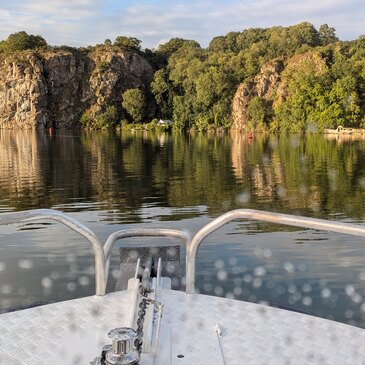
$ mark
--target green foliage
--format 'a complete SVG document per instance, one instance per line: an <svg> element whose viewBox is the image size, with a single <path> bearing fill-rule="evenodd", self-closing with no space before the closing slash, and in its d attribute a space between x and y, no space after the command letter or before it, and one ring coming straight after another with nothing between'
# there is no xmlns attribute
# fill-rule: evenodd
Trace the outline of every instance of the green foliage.
<svg viewBox="0 0 365 365"><path fill-rule="evenodd" d="M102 73L107 71L109 69L110 63L111 62L104 61L100 61L96 63L96 69L100 72Z"/></svg>
<svg viewBox="0 0 365 365"><path fill-rule="evenodd" d="M199 43L193 40L188 40L180 38L172 38L167 42L163 44L160 44L157 49L157 53L164 55L167 58L180 49L185 48L200 48L200 47Z"/></svg>
<svg viewBox="0 0 365 365"><path fill-rule="evenodd" d="M158 115L162 118L171 118L173 112L172 107L172 87L171 83L168 79L167 71L165 69L161 69L155 72L153 80L151 84L151 90L154 96L159 110Z"/></svg>
<svg viewBox="0 0 365 365"><path fill-rule="evenodd" d="M94 129L98 130L105 129L111 129L116 127L119 122L119 114L117 108L114 106L110 105L106 107L104 112L97 115L93 116L90 110L85 111L82 115L80 119L80 123L83 128L88 129Z"/></svg>
<svg viewBox="0 0 365 365"><path fill-rule="evenodd" d="M25 31L21 31L16 33L10 34L7 39L0 42L0 53L9 53L17 51L21 51L30 49L47 48L47 43L44 38L39 35L28 35Z"/></svg>
<svg viewBox="0 0 365 365"><path fill-rule="evenodd" d="M118 36L115 40L113 45L124 49L129 49L139 51L141 50L141 40L138 39L134 37Z"/></svg>
<svg viewBox="0 0 365 365"><path fill-rule="evenodd" d="M273 114L272 103L268 100L259 97L255 97L250 100L247 109L247 116L249 127L254 130L264 130L268 129L269 123L271 122Z"/></svg>
<svg viewBox="0 0 365 365"><path fill-rule="evenodd" d="M133 122L138 122L136 123L142 122L145 116L146 106L146 99L144 93L139 89L129 89L122 94L123 101L122 99L122 105L125 110L131 118Z"/></svg>
<svg viewBox="0 0 365 365"><path fill-rule="evenodd" d="M289 57L304 50L320 46L320 34L311 23L304 22L290 27L254 28L248 29L241 32L231 32L224 36L215 37L210 43L208 49L202 49L196 43L178 38L174 38L158 48L156 52L164 55L167 59L166 64L156 71L151 87L160 115L173 116L175 128L195 128L201 130L223 127L227 127L230 123L232 99L239 84L255 76L263 65L275 57ZM266 129L273 118L272 102L254 100L249 110L251 127L261 129Z"/></svg>
<svg viewBox="0 0 365 365"><path fill-rule="evenodd" d="M331 27L328 26L328 24L324 24L320 26L319 31L319 38L322 45L327 45L339 41L335 34L335 28Z"/></svg>

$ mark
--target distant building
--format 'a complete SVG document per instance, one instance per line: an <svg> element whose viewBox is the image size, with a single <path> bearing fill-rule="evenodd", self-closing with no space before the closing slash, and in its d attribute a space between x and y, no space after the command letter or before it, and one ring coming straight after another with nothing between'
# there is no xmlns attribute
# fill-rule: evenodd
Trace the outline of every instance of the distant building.
<svg viewBox="0 0 365 365"><path fill-rule="evenodd" d="M166 120L160 119L157 123L157 125L172 125L173 123L173 121L171 120Z"/></svg>

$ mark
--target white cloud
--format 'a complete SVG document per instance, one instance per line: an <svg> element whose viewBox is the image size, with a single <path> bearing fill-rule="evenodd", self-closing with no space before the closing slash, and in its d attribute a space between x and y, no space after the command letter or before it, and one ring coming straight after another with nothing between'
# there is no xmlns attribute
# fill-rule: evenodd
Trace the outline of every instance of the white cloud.
<svg viewBox="0 0 365 365"><path fill-rule="evenodd" d="M342 39L353 39L365 32L363 20L365 15L365 8L360 0L310 0L304 1L276 0L261 0L195 1L128 1L120 1L113 4L113 0L47 0L16 0L10 3L0 0L0 39L4 38L10 33L20 30L42 35L52 44L87 45L101 42L106 38L114 39L118 35L134 36L143 40L144 47L152 47L165 40L174 37L193 38L205 47L214 36L251 27L269 27L275 25L288 25L310 20L317 28L324 22L336 28L338 36Z"/></svg>

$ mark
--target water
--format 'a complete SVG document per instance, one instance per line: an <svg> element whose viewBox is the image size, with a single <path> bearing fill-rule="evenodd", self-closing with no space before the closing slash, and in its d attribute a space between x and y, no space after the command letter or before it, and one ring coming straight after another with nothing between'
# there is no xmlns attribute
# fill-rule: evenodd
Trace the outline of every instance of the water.
<svg viewBox="0 0 365 365"><path fill-rule="evenodd" d="M134 227L164 227L188 230L193 233L218 215L235 208L260 209L365 224L365 141L348 138L327 140L324 136L255 136L252 142L243 136L211 135L158 134L141 132L119 134L94 132L57 131L51 136L46 132L0 130L0 212L40 208L52 208L67 212L91 228L103 242L112 231ZM294 306L319 316L333 319L365 328L365 244L360 238L297 229L247 221L239 221L227 225L208 238L199 251L197 266L197 285L199 292L257 302L262 301ZM93 257L88 243L58 223L39 222L0 227L0 308L40 302L58 301L94 294ZM119 261L118 247L113 250L110 289L114 283ZM183 288L183 282L174 279L175 288ZM140 244L158 244L158 239L149 240ZM181 250L181 262L184 266L184 249ZM176 244L175 240L166 240L171 244Z"/></svg>

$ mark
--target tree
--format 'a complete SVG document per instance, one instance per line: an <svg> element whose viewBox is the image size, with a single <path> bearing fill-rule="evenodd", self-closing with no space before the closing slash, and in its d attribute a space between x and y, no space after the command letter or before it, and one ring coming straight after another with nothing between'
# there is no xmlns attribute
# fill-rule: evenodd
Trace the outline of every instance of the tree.
<svg viewBox="0 0 365 365"><path fill-rule="evenodd" d="M153 81L151 83L151 90L154 96L162 117L171 118L172 114L172 89L168 79L167 71L165 69L161 69L155 72Z"/></svg>
<svg viewBox="0 0 365 365"><path fill-rule="evenodd" d="M326 45L337 42L339 40L335 34L335 28L331 27L328 26L328 24L324 24L320 26L319 31L319 35L320 41L322 45Z"/></svg>
<svg viewBox="0 0 365 365"><path fill-rule="evenodd" d="M255 97L250 100L247 109L247 119L250 127L254 129L261 129L266 128L271 120L272 116L272 107L271 102L267 100L259 97Z"/></svg>
<svg viewBox="0 0 365 365"><path fill-rule="evenodd" d="M177 38L177 37L171 39L167 42L158 46L157 51L158 53L162 54L167 58L180 49L184 47L199 48L201 48L200 47L199 43L193 40L188 40L181 38Z"/></svg>
<svg viewBox="0 0 365 365"><path fill-rule="evenodd" d="M45 48L47 47L47 43L44 38L39 35L28 35L25 31L21 31L16 33L10 34L5 41L0 42L0 52L9 53L9 52L20 51L30 49Z"/></svg>
<svg viewBox="0 0 365 365"><path fill-rule="evenodd" d="M115 40L113 45L124 49L129 49L139 51L141 50L141 45L142 41L134 37L118 36Z"/></svg>
<svg viewBox="0 0 365 365"><path fill-rule="evenodd" d="M140 89L134 88L136 89L129 89L124 92L122 96L123 98L122 105L133 121L138 123L142 121L145 116L146 105L146 101L144 93Z"/></svg>

